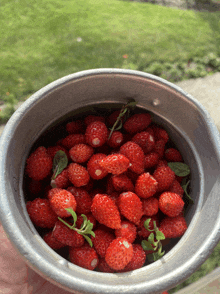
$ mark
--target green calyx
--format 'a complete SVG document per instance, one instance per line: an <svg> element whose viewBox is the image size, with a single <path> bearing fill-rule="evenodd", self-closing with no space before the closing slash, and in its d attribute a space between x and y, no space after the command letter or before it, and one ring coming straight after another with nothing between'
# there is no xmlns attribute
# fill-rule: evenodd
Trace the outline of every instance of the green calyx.
<svg viewBox="0 0 220 294"><path fill-rule="evenodd" d="M52 171L53 169L53 174L51 180L51 184L52 188L56 188L55 180L58 175L66 168L68 164L68 160L67 156L65 152L61 150L59 150L55 155L53 161L53 166Z"/></svg>
<svg viewBox="0 0 220 294"><path fill-rule="evenodd" d="M73 230L74 230L79 234L80 234L84 237L91 247L93 246L91 239L90 235L91 236L95 237L95 233L92 231L93 227L93 224L87 219L86 215L82 214L81 216L83 217L83 222L80 229L76 228L77 215L76 214L72 209L73 208L66 208L67 211L70 212L73 218L73 224L71 225L67 223L62 219L59 216L58 219L62 222L68 227Z"/></svg>

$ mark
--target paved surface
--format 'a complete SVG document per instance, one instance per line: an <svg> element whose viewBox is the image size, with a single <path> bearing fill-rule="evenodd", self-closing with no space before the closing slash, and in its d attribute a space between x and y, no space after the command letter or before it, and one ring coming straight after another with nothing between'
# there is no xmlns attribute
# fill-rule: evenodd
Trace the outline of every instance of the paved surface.
<svg viewBox="0 0 220 294"><path fill-rule="evenodd" d="M219 131L220 131L220 72L208 77L188 80L177 83L177 85L190 94L200 102L206 109L209 113L213 119ZM220 268L218 268L208 275L204 277L197 282L177 292L176 294L220 294ZM4 128L4 125L0 125L0 136Z"/></svg>

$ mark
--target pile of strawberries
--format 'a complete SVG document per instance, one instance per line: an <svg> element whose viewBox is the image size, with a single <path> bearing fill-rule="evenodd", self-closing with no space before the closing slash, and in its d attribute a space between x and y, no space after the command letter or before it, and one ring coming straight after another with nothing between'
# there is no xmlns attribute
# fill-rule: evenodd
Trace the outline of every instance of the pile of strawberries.
<svg viewBox="0 0 220 294"><path fill-rule="evenodd" d="M166 239L180 237L185 233L187 226L183 213L184 205L183 197L184 191L181 185L182 177L177 176L173 170L168 166L168 162L183 162L183 158L178 150L170 144L169 136L166 130L152 122L151 114L147 113L132 114L127 120L121 119L122 125L121 130L110 130L114 125L121 111L112 111L108 117L89 115L81 119L77 119L67 123L65 127L68 134L58 140L56 144L48 147L40 146L30 154L26 162L25 174L26 178L27 192L31 200L26 203L27 210L30 217L37 229L42 228L47 232L42 236L44 240L52 249L57 250L65 247L68 251L70 261L77 265L90 270L98 270L104 272L124 272L137 269L145 265L147 255L152 254L153 250L144 250L141 245L141 240L147 240L151 232L145 225L146 220L150 219L149 228L153 229L155 224L159 231L163 233ZM60 173L54 176L56 168L54 158L58 151L63 151L67 159L67 163ZM85 226L85 218L91 225L93 232L90 236L88 230L86 237L77 230L83 230ZM70 228L73 223L73 217L68 209L74 211L77 218L74 221L76 230ZM92 240L92 246L87 241L87 236ZM62 222L61 217L66 223Z"/></svg>

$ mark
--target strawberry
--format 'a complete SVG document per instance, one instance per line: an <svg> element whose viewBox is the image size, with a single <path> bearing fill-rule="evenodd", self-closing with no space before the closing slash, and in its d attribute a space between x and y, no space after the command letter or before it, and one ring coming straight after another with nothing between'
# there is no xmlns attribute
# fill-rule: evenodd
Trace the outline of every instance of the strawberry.
<svg viewBox="0 0 220 294"><path fill-rule="evenodd" d="M63 146L55 145L56 146L51 146L47 148L47 152L49 156L50 155L52 159L53 159L57 152L60 151L64 151L68 158L69 158L69 154L68 152Z"/></svg>
<svg viewBox="0 0 220 294"><path fill-rule="evenodd" d="M148 169L154 167L158 164L159 160L159 154L153 151L154 152L151 152L147 154L146 153L144 164L145 169Z"/></svg>
<svg viewBox="0 0 220 294"><path fill-rule="evenodd" d="M67 169L68 171L68 177L70 181L75 187L79 187L87 185L90 179L90 176L86 168L83 166L79 164L75 163L70 163Z"/></svg>
<svg viewBox="0 0 220 294"><path fill-rule="evenodd" d="M70 149L77 144L86 143L85 135L83 134L71 134L69 135L60 141L60 144L64 147L69 150Z"/></svg>
<svg viewBox="0 0 220 294"><path fill-rule="evenodd" d="M99 161L99 165L103 168L110 173L117 175L118 175L124 172L128 169L130 163L128 158L121 154L111 154Z"/></svg>
<svg viewBox="0 0 220 294"><path fill-rule="evenodd" d="M84 133L85 129L85 126L83 121L81 120L73 120L75 121L68 122L66 125L66 130L69 134L73 134Z"/></svg>
<svg viewBox="0 0 220 294"><path fill-rule="evenodd" d="M100 153L95 153L90 159L87 164L87 169L92 179L99 180L103 178L108 175L108 171L104 169L104 168L100 166L99 161L105 158L107 155Z"/></svg>
<svg viewBox="0 0 220 294"><path fill-rule="evenodd" d="M71 213L66 210L66 208L72 208L73 211L77 211L76 210L77 203L74 196L68 191L64 189L61 190L56 192L50 200L49 199L51 207L54 211L59 217L67 217L71 216Z"/></svg>
<svg viewBox="0 0 220 294"><path fill-rule="evenodd" d="M71 229L62 222L59 219L55 224L52 235L55 239L67 246L76 247L80 247L84 244L85 240L83 236L74 230ZM69 225L73 225L69 222L68 223Z"/></svg>
<svg viewBox="0 0 220 294"><path fill-rule="evenodd" d="M175 173L171 169L169 166L161 166L156 168L153 174L153 176L158 183L158 192L161 192L169 189L175 178Z"/></svg>
<svg viewBox="0 0 220 294"><path fill-rule="evenodd" d="M133 134L140 132L147 128L150 124L152 120L151 117L152 116L148 113L138 113L140 114L135 114L131 116L131 117L127 119L123 126L123 127L128 133Z"/></svg>
<svg viewBox="0 0 220 294"><path fill-rule="evenodd" d="M137 228L137 233L139 237L147 239L151 233L151 232L147 230L144 226L145 221L150 218L151 219L149 224L149 228L151 231L154 227L154 226L153 222L155 221L158 228L159 224L159 220L157 215L153 215L155 216L143 216L141 219L139 224Z"/></svg>
<svg viewBox="0 0 220 294"><path fill-rule="evenodd" d="M108 116L107 120L107 124L111 127L114 125L120 113L120 110L117 110L113 112ZM125 117L124 115L121 119L122 125L125 121Z"/></svg>
<svg viewBox="0 0 220 294"><path fill-rule="evenodd" d="M154 177L150 175L151 174L147 172L140 175L137 180L135 186L135 193L140 197L145 199L150 197L154 195L157 191L158 183Z"/></svg>
<svg viewBox="0 0 220 294"><path fill-rule="evenodd" d="M118 131L113 131L110 138L107 142L108 145L112 148L116 148L120 147L123 141L124 137L122 133Z"/></svg>
<svg viewBox="0 0 220 294"><path fill-rule="evenodd" d="M155 139L156 141L161 140L161 139L165 141L165 143L167 143L169 139L169 136L166 130L165 130L161 127L156 125L152 125L151 128L153 130Z"/></svg>
<svg viewBox="0 0 220 294"><path fill-rule="evenodd" d="M153 136L149 133L145 131L135 134L131 141L135 142L137 144L142 148L145 154L148 154L150 152L154 149L155 141Z"/></svg>
<svg viewBox="0 0 220 294"><path fill-rule="evenodd" d="M94 150L90 145L84 144L80 143L82 144L77 144L70 149L69 151L69 155L72 161L78 163L80 163L87 162L92 155L93 155L94 151Z"/></svg>
<svg viewBox="0 0 220 294"><path fill-rule="evenodd" d="M111 242L115 239L115 236L110 232L106 230L102 229L97 229L93 232L95 233L95 237L92 237L91 239L93 243L95 249L97 253L100 257L104 258L106 254L106 251Z"/></svg>
<svg viewBox="0 0 220 294"><path fill-rule="evenodd" d="M174 217L180 214L183 209L184 205L185 204L180 195L172 192L164 192L160 195L159 200L159 208L162 212L168 216L173 217Z"/></svg>
<svg viewBox="0 0 220 294"><path fill-rule="evenodd" d="M73 195L75 199L77 204L76 208L76 212L79 214L86 214L90 212L91 212L92 198L86 190L82 188L77 188L73 186L69 187L66 189Z"/></svg>
<svg viewBox="0 0 220 294"><path fill-rule="evenodd" d="M143 151L141 147L137 144L135 142L129 141L128 141L120 147L120 153L129 159L130 163L130 167L129 168L133 171L138 174L140 174L144 172L144 160L145 156Z"/></svg>
<svg viewBox="0 0 220 294"><path fill-rule="evenodd" d="M184 190L178 181L178 180L175 179L171 185L169 189L169 192L171 192L179 194L181 197L182 198L184 194Z"/></svg>
<svg viewBox="0 0 220 294"><path fill-rule="evenodd" d="M161 159L162 159L164 155L166 144L165 140L161 139L155 142L154 151L155 152L158 154L160 160Z"/></svg>
<svg viewBox="0 0 220 294"><path fill-rule="evenodd" d="M132 193L134 190L134 186L132 182L126 175L127 174L122 174L118 175L112 176L112 183L114 187L115 190L121 192L131 191Z"/></svg>
<svg viewBox="0 0 220 294"><path fill-rule="evenodd" d="M131 260L133 256L133 247L131 243L127 241L127 239L119 237L119 238L114 239L108 247L106 252L105 259L106 263L113 269L117 271L118 270L122 270Z"/></svg>
<svg viewBox="0 0 220 294"><path fill-rule="evenodd" d="M67 188L70 184L70 182L68 176L68 171L69 170L65 169L55 178L54 183L56 187L56 188L60 188L62 189Z"/></svg>
<svg viewBox="0 0 220 294"><path fill-rule="evenodd" d="M137 232L135 224L129 221L125 221L127 220L121 222L121 228L115 230L115 236L118 237L122 237L127 239L129 241L127 242L133 243L135 241Z"/></svg>
<svg viewBox="0 0 220 294"><path fill-rule="evenodd" d="M148 216L152 216L157 214L159 209L159 203L158 199L154 197L149 197L151 198L144 199L142 200L143 208L143 214Z"/></svg>
<svg viewBox="0 0 220 294"><path fill-rule="evenodd" d="M131 192L125 192L119 195L118 203L119 209L121 214L130 221L137 225L138 225L143 214L142 203L140 199L135 193Z"/></svg>
<svg viewBox="0 0 220 294"><path fill-rule="evenodd" d="M34 180L38 181L43 179L47 177L50 173L51 172L53 163L51 157L48 155L46 147L40 146L33 152L31 154L28 158L27 160L26 171L29 177Z"/></svg>
<svg viewBox="0 0 220 294"><path fill-rule="evenodd" d="M52 249L57 250L66 246L67 245L65 245L57 240L55 237L54 239L53 232L51 231L47 233L43 236L43 240L47 243L47 245L51 247Z"/></svg>
<svg viewBox="0 0 220 294"><path fill-rule="evenodd" d="M105 118L101 116L93 115L89 115L85 117L84 122L86 126L87 126L93 122L98 121L105 123Z"/></svg>
<svg viewBox="0 0 220 294"><path fill-rule="evenodd" d="M32 201L27 202L26 206L27 210L27 211L32 222L37 226L43 228L53 228L57 220L57 216L55 212L51 208L49 200L47 199L46 199L37 198Z"/></svg>
<svg viewBox="0 0 220 294"><path fill-rule="evenodd" d="M71 262L79 266L89 270L93 270L98 266L99 260L98 256L94 248L90 247L89 244L85 243L84 245L79 248L70 247L69 250L69 257Z"/></svg>
<svg viewBox="0 0 220 294"><path fill-rule="evenodd" d="M108 130L106 126L103 122L97 121L95 121L93 122L87 126L85 134L86 142L93 147L99 147L101 146L107 141L108 137Z"/></svg>
<svg viewBox="0 0 220 294"><path fill-rule="evenodd" d="M52 188L48 190L46 194L46 196L49 200L58 192L63 190L60 188Z"/></svg>
<svg viewBox="0 0 220 294"><path fill-rule="evenodd" d="M176 149L174 148L170 148L166 149L165 153L165 157L168 162L182 162L183 160L181 153Z"/></svg>
<svg viewBox="0 0 220 294"><path fill-rule="evenodd" d="M125 272L135 270L141 268L144 264L146 260L146 254L141 245L139 244L133 244L133 256L131 260L125 267L121 272Z"/></svg>
<svg viewBox="0 0 220 294"><path fill-rule="evenodd" d="M96 194L96 195L93 199L91 209L91 211L93 215L99 223L103 224L108 227L114 229L120 228L121 226L121 221L120 214L116 205L115 204L107 195L103 194Z"/></svg>
<svg viewBox="0 0 220 294"><path fill-rule="evenodd" d="M101 272L110 273L114 273L115 271L113 269L109 267L104 258L100 258L99 261L98 268Z"/></svg>
<svg viewBox="0 0 220 294"><path fill-rule="evenodd" d="M159 229L165 236L165 238L176 238L180 237L184 234L187 229L187 224L184 217L179 215L180 216L172 217L168 217L168 216L163 218L160 224Z"/></svg>

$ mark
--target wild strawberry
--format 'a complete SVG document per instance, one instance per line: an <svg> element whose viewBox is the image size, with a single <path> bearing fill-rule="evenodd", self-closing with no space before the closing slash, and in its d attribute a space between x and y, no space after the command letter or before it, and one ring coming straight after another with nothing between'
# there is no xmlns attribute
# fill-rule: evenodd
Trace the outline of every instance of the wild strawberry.
<svg viewBox="0 0 220 294"><path fill-rule="evenodd" d="M113 192L109 194L108 195L108 196L116 205L118 208L118 204L119 192Z"/></svg>
<svg viewBox="0 0 220 294"><path fill-rule="evenodd" d="M151 127L154 133L154 136L156 141L161 140L161 139L165 141L165 143L167 143L169 139L169 136L166 130L165 130L161 127L160 126L152 125Z"/></svg>
<svg viewBox="0 0 220 294"><path fill-rule="evenodd" d="M46 194L46 196L49 200L58 192L62 191L64 189L58 188L52 188L48 190Z"/></svg>
<svg viewBox="0 0 220 294"><path fill-rule="evenodd" d="M180 213L183 209L184 205L185 204L180 195L175 193L169 192L164 192L160 195L159 200L159 207L162 212L168 216L173 217L174 217L180 214Z"/></svg>
<svg viewBox="0 0 220 294"><path fill-rule="evenodd" d="M104 168L100 166L99 161L105 158L107 155L100 153L96 153L98 154L94 154L90 159L87 164L87 169L92 179L99 180L103 178L108 175L108 171L104 169Z"/></svg>
<svg viewBox="0 0 220 294"><path fill-rule="evenodd" d="M140 236L142 238L148 238L148 237L151 233L151 231L147 230L144 225L145 221L150 218L151 219L149 224L149 228L150 230L154 229L154 225L153 222L155 221L158 228L159 226L159 220L157 215L153 215L155 216L143 216L141 219L139 224L137 228L137 232L138 236Z"/></svg>
<svg viewBox="0 0 220 294"><path fill-rule="evenodd" d="M134 186L132 182L126 175L127 174L119 174L121 175L116 175L112 176L112 183L114 187L115 190L121 192L131 191L132 193L134 190Z"/></svg>
<svg viewBox="0 0 220 294"><path fill-rule="evenodd" d="M147 172L140 175L137 180L135 186L135 193L140 197L145 199L150 197L154 195L157 191L158 183L154 177L150 175L151 174Z"/></svg>
<svg viewBox="0 0 220 294"><path fill-rule="evenodd" d="M184 194L184 190L178 181L175 179L171 185L169 189L169 192L171 192L179 194L181 198L182 198Z"/></svg>
<svg viewBox="0 0 220 294"><path fill-rule="evenodd" d="M175 174L171 169L169 166L161 166L156 168L153 174L153 176L158 183L158 192L161 192L169 189L169 188L173 182L175 178Z"/></svg>
<svg viewBox="0 0 220 294"><path fill-rule="evenodd" d="M164 155L166 143L163 139L161 139L155 142L154 151L155 152L159 155L159 159L162 159Z"/></svg>
<svg viewBox="0 0 220 294"><path fill-rule="evenodd" d="M128 169L130 163L128 158L121 154L111 154L99 161L99 165L110 173L117 175L118 175L124 172Z"/></svg>
<svg viewBox="0 0 220 294"><path fill-rule="evenodd" d="M129 168L133 171L138 174L140 174L144 172L144 160L145 156L143 151L141 147L137 144L131 141L128 141L120 147L120 153L122 154L129 159L130 163L130 167Z"/></svg>
<svg viewBox="0 0 220 294"><path fill-rule="evenodd" d="M112 269L117 270L122 270L131 260L133 256L133 247L131 243L127 241L127 239L119 237L112 241L112 242L108 247L106 252L105 259L106 262Z"/></svg>
<svg viewBox="0 0 220 294"><path fill-rule="evenodd" d="M140 199L135 193L131 192L125 192L119 195L118 203L119 209L121 214L130 221L137 225L138 225L143 214L142 203Z"/></svg>
<svg viewBox="0 0 220 294"><path fill-rule="evenodd" d="M66 210L66 208L72 208L73 211L77 211L76 210L77 203L74 196L68 191L64 189L62 189L54 194L52 198L50 199L50 203L51 207L54 211L59 217L67 217L71 216L71 213Z"/></svg>
<svg viewBox="0 0 220 294"><path fill-rule="evenodd" d="M162 166L168 166L168 161L167 163L166 159L159 159L158 164L157 162L156 168L158 168Z"/></svg>
<svg viewBox="0 0 220 294"><path fill-rule="evenodd" d="M124 220L126 221L122 221L121 226L121 228L115 230L115 236L118 237L122 237L127 239L129 241L127 242L133 243L135 241L137 233L136 227L134 223Z"/></svg>
<svg viewBox="0 0 220 294"><path fill-rule="evenodd" d="M143 150L145 154L147 154L153 150L155 143L154 137L149 133L145 131L135 134L133 138L132 137L132 141L139 145Z"/></svg>
<svg viewBox="0 0 220 294"><path fill-rule="evenodd" d="M90 176L88 172L85 167L79 164L75 163L70 163L68 167L67 166L68 172L68 177L71 182L75 187L79 187L87 185L90 179Z"/></svg>
<svg viewBox="0 0 220 294"><path fill-rule="evenodd" d="M146 260L146 254L141 245L139 244L133 244L133 256L131 260L125 267L122 271L123 272L125 272L135 270L141 268L144 264Z"/></svg>
<svg viewBox="0 0 220 294"><path fill-rule="evenodd" d="M69 150L70 149L77 144L86 143L85 135L83 134L71 134L69 135L60 141L60 144L65 147L65 148Z"/></svg>
<svg viewBox="0 0 220 294"><path fill-rule="evenodd" d="M91 145L93 147L99 147L103 145L107 140L108 136L108 130L106 126L103 122L97 121L95 121L93 122L87 126L85 134L87 144Z"/></svg>
<svg viewBox="0 0 220 294"><path fill-rule="evenodd" d="M67 190L73 195L75 199L77 204L76 208L76 212L79 214L86 214L90 212L91 212L92 198L86 190L82 188L77 188L72 186L67 188Z"/></svg>
<svg viewBox="0 0 220 294"><path fill-rule="evenodd" d="M113 201L106 195L102 194L96 194L96 195L93 199L91 209L91 211L93 215L99 223L103 224L108 227L114 229L120 228L121 226L121 221L120 214L117 207Z"/></svg>
<svg viewBox="0 0 220 294"><path fill-rule="evenodd" d="M144 215L151 216L156 215L158 212L159 207L159 203L158 199L154 197L152 197L142 200L143 207L143 211Z"/></svg>
<svg viewBox="0 0 220 294"><path fill-rule="evenodd" d="M124 138L123 134L119 131L113 131L111 136L110 138L107 142L108 145L112 148L116 148L120 147L122 143Z"/></svg>
<svg viewBox="0 0 220 294"><path fill-rule="evenodd" d="M65 169L55 178L54 183L57 188L59 188L64 189L70 185L70 182L68 176L68 171L69 170Z"/></svg>
<svg viewBox="0 0 220 294"><path fill-rule="evenodd" d="M101 272L110 273L114 273L115 271L113 269L109 267L104 258L100 258L99 261L98 268Z"/></svg>
<svg viewBox="0 0 220 294"><path fill-rule="evenodd" d="M151 152L147 154L146 154L144 163L145 163L144 167L146 168L144 169L149 169L156 166L158 164L159 160L159 154L155 152Z"/></svg>
<svg viewBox="0 0 220 294"><path fill-rule="evenodd" d="M85 126L83 121L81 120L73 120L75 121L68 122L66 125L66 130L69 134L73 134L84 133L85 129Z"/></svg>
<svg viewBox="0 0 220 294"><path fill-rule="evenodd" d="M84 122L86 126L87 126L92 123L96 121L99 121L105 123L105 118L101 116L93 115L89 115L85 117Z"/></svg>
<svg viewBox="0 0 220 294"><path fill-rule="evenodd" d="M98 266L99 260L98 256L95 250L86 243L82 247L78 248L70 247L69 250L69 257L71 262L81 267L89 270L93 270Z"/></svg>
<svg viewBox="0 0 220 294"><path fill-rule="evenodd" d="M90 145L84 144L76 144L76 145L72 147L69 151L69 155L73 162L80 163L87 162L92 155L93 155L94 151L94 150Z"/></svg>
<svg viewBox="0 0 220 294"><path fill-rule="evenodd" d="M148 113L138 113L140 114L135 114L131 116L131 117L127 119L123 126L123 127L128 133L133 134L140 132L147 128L150 124L152 120L151 117L152 116Z"/></svg>
<svg viewBox="0 0 220 294"><path fill-rule="evenodd" d="M169 217L168 216L163 218L160 224L159 229L165 236L165 238L176 238L180 237L184 234L187 229L187 224L184 217L183 216Z"/></svg>
<svg viewBox="0 0 220 294"><path fill-rule="evenodd" d="M183 160L181 153L176 149L174 148L170 148L166 149L165 153L165 157L168 162L182 162Z"/></svg>
<svg viewBox="0 0 220 294"><path fill-rule="evenodd" d="M115 236L111 233L110 232L103 229L97 229L93 232L95 233L95 237L92 237L91 239L93 243L94 247L96 251L99 256L104 258L106 254L106 251L111 242L115 239Z"/></svg>
<svg viewBox="0 0 220 294"><path fill-rule="evenodd" d="M65 245L73 247L80 247L84 244L85 240L83 236L76 231L71 229L62 222L59 219L55 224L54 229L53 227L53 232L52 234L54 238ZM70 222L69 225L72 225Z"/></svg>
<svg viewBox="0 0 220 294"><path fill-rule="evenodd" d="M48 199L46 199L37 198L32 201L27 202L26 209L27 207L27 211L31 220L35 225L40 227L43 228L53 228L57 220L57 216L55 212L54 212L51 207Z"/></svg>
<svg viewBox="0 0 220 294"><path fill-rule="evenodd" d="M52 249L57 250L66 246L67 245L65 245L57 240L55 237L54 239L53 232L51 231L47 233L43 236L43 240L47 243L47 245L51 247Z"/></svg>
<svg viewBox="0 0 220 294"><path fill-rule="evenodd" d="M43 179L47 177L50 173L51 172L53 163L51 157L48 155L46 147L40 146L33 152L31 154L28 158L26 162L27 162L26 169L28 176L34 180L38 181Z"/></svg>
<svg viewBox="0 0 220 294"><path fill-rule="evenodd" d="M96 226L96 220L92 214L91 213L88 213L84 215L88 218L86 219L89 220L93 225L93 230ZM80 229L84 221L83 217L81 216L83 215L78 215L76 223L76 227Z"/></svg>
<svg viewBox="0 0 220 294"><path fill-rule="evenodd" d="M69 159L69 155L68 151L62 146L56 145L55 146L51 146L47 148L47 152L49 156L50 155L52 159L53 159L56 154L58 151L62 151L65 152L65 153Z"/></svg>

